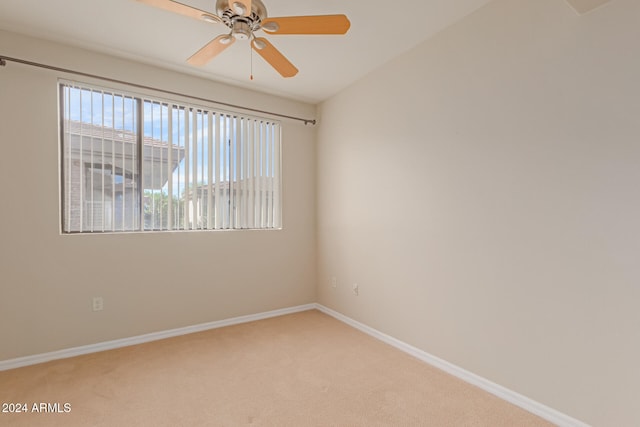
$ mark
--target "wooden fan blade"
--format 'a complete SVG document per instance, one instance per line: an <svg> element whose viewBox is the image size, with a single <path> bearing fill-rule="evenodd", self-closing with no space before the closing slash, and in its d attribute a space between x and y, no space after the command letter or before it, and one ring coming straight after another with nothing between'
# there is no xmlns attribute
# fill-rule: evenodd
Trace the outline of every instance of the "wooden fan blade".
<svg viewBox="0 0 640 427"><path fill-rule="evenodd" d="M298 69L280 52L265 38L255 38L252 42L252 48L267 62L284 77L293 77L298 73Z"/></svg>
<svg viewBox="0 0 640 427"><path fill-rule="evenodd" d="M242 15L246 16L250 16L252 12L252 4L251 0L229 0L229 8L236 13L239 12L239 9L243 9Z"/></svg>
<svg viewBox="0 0 640 427"><path fill-rule="evenodd" d="M210 12L205 11L171 0L137 0L137 1L172 12L200 20L204 17L208 17L210 21L221 22L220 18L216 15Z"/></svg>
<svg viewBox="0 0 640 427"><path fill-rule="evenodd" d="M203 66L235 42L235 38L227 34L223 34L212 40L204 46L187 60L188 63L195 66Z"/></svg>
<svg viewBox="0 0 640 427"><path fill-rule="evenodd" d="M319 15L317 16L302 16L284 17L268 18L262 21L262 29L270 34L344 34L350 29L350 22L345 15Z"/></svg>

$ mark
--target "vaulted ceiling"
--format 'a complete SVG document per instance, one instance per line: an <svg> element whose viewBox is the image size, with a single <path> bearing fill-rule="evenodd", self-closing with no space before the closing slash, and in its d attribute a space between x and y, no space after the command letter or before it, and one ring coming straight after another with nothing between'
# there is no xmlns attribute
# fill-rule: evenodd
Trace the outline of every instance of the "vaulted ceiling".
<svg viewBox="0 0 640 427"><path fill-rule="evenodd" d="M295 77L284 79L250 49L249 41L239 40L204 67L193 67L185 62L187 58L216 36L227 32L223 24L211 24L149 6L135 0L57 0L53 1L20 0L16 1L0 1L0 29L65 43L241 86L313 103L324 100L394 57L408 50L486 4L492 0L412 0L401 2L374 0L263 0L271 17L303 15L346 14L352 23L349 32L342 36L265 35L300 71ZM180 0L184 4L215 13L215 0ZM585 8L604 0L568 0Z"/></svg>

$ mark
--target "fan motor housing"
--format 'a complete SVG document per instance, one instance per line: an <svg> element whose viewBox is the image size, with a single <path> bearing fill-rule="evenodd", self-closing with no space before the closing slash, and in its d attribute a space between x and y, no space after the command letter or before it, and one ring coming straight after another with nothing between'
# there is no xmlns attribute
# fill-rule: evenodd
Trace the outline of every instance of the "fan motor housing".
<svg viewBox="0 0 640 427"><path fill-rule="evenodd" d="M267 16L267 10L261 0L252 0L251 14L247 16L237 14L229 5L229 0L217 0L216 7L217 13L225 25L231 29L233 34L240 39L246 39L250 37L252 32L261 29L261 23Z"/></svg>

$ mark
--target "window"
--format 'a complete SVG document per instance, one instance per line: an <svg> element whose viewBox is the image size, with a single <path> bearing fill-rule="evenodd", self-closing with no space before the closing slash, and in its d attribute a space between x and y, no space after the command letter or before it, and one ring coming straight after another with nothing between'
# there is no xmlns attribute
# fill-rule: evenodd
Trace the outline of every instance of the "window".
<svg viewBox="0 0 640 427"><path fill-rule="evenodd" d="M192 105L73 83L63 82L60 86L62 221L62 233L235 229L276 229L281 227L280 170L280 124L267 119L214 110L208 107Z"/></svg>

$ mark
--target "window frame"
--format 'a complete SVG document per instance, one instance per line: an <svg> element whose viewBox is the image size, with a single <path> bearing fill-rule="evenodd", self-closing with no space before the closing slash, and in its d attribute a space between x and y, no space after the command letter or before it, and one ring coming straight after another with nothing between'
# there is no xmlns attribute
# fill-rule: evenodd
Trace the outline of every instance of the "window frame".
<svg viewBox="0 0 640 427"><path fill-rule="evenodd" d="M218 108L215 103L209 103L187 97L169 98L160 95L152 90L146 91L134 91L127 87L109 87L85 81L58 79L59 107L58 111L59 133L59 177L60 201L59 216L60 233L65 235L92 234L168 232L251 230L281 230L283 213L282 186L282 126L280 121L271 118L258 116L245 112ZM187 226L188 207L184 214L184 226L180 225L180 217L177 226L166 225L161 223L160 227L155 227L155 221L148 229L145 219L145 199L148 193L144 187L143 178L146 171L144 154L146 146L145 121L146 114L145 109L148 102L152 109L157 104L168 107L172 119L183 114L186 121L196 123L199 115L206 115L210 127L211 117L226 118L219 125L221 130L223 126L233 126L233 133L224 134L229 146L227 155L232 157L237 166L238 146L256 144L255 140L250 139L251 134L243 134L239 136L237 126L239 122L246 126L257 125L261 128L266 125L271 131L268 144L272 151L269 166L270 176L260 176L270 181L267 200L272 202L268 208L262 207L258 216L269 217L268 221L254 219L254 223L238 219L236 193L241 192L237 188L249 186L245 182L250 180L246 175L252 172L239 168L235 175L231 176L231 169L227 172L227 180L223 177L215 180L222 188L226 183L228 189L219 194L224 198L218 199L223 203L229 202L228 221L221 225L207 222L206 226ZM115 229L115 223L108 227L90 227L88 231L81 225L75 229L70 224L69 196L73 191L67 181L67 167L65 161L72 161L71 156L65 158L65 143L70 144L65 138L71 134L67 122L71 121L65 91L68 88L120 97L131 100L135 106L134 130L130 130L135 136L135 148L137 171L135 194L137 203L135 207L135 226L130 229ZM187 172L184 186L185 204L196 201L196 197L185 193L200 194L204 191L210 193L216 183L209 182L204 183L196 181L189 183L189 176ZM103 170L110 169L112 174L118 170L122 171L119 175L126 176L130 172L114 163L110 164L102 163L96 164L92 157L90 162L83 167L87 170L99 168ZM184 150L188 150L191 143L198 147L197 137L185 133ZM168 135L169 141L160 141L166 143L170 151L176 147L181 148L180 142L171 141L172 136ZM186 162L204 162L204 150L201 157L195 156L195 161L190 158ZM208 151L212 149L211 140L211 132L207 134ZM167 179L171 179L179 165L169 172ZM251 198L256 196L247 190L244 197ZM115 125L107 129L114 133L118 130ZM215 168L209 165L210 157L206 160L208 168ZM252 176L252 180L261 181L257 176ZM105 129L103 116L102 128L104 136ZM256 191L259 184L261 190L264 183L256 184ZM94 125L93 119L85 124ZM218 122L215 129L214 133L218 133ZM260 140L257 144L265 144L264 140ZM80 151L85 150L81 142ZM85 221L81 214L80 222ZM116 144L112 138L111 145ZM84 199L79 203L87 203ZM207 194L210 202L212 197ZM217 140L217 143L227 144ZM104 205L101 213L104 215ZM79 185L86 185L85 181ZM175 199L170 195L168 199ZM219 173L214 171L214 176ZM173 127L169 124L169 130ZM198 129L194 134L202 130ZM207 187L206 191L201 189Z"/></svg>

